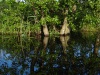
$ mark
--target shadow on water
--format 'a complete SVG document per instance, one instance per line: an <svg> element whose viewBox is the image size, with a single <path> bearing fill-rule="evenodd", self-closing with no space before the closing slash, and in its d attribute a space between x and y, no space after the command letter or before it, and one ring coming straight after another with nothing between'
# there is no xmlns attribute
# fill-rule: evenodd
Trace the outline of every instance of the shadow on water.
<svg viewBox="0 0 100 75"><path fill-rule="evenodd" d="M74 34L66 36L47 37L36 36L36 37L17 36L8 36L4 35L0 36L0 75L99 75L100 73L100 34L84 33L80 33L75 34L74 32Z"/></svg>

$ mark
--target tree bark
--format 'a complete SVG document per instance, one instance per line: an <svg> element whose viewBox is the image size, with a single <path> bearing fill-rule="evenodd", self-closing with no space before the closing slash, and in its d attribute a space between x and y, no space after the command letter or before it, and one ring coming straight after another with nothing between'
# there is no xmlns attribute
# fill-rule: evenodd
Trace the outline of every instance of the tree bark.
<svg viewBox="0 0 100 75"><path fill-rule="evenodd" d="M43 32L44 36L49 36L49 32L46 24L44 25L43 26Z"/></svg>
<svg viewBox="0 0 100 75"><path fill-rule="evenodd" d="M35 24L38 23L37 11L38 10L34 10L34 14L35 18L34 17Z"/></svg>
<svg viewBox="0 0 100 75"><path fill-rule="evenodd" d="M67 21L67 17L65 17L64 20L60 33L60 35L66 35L70 33L70 29L68 24Z"/></svg>
<svg viewBox="0 0 100 75"><path fill-rule="evenodd" d="M75 4L72 8L72 12L75 13L77 8L77 6Z"/></svg>
<svg viewBox="0 0 100 75"><path fill-rule="evenodd" d="M41 18L43 22L43 26L42 24L43 28L43 32L44 36L49 36L49 33L48 28L46 24L46 22L43 16L41 17L43 18Z"/></svg>
<svg viewBox="0 0 100 75"><path fill-rule="evenodd" d="M48 38L50 37L44 37L43 41L44 51L46 49L48 42Z"/></svg>

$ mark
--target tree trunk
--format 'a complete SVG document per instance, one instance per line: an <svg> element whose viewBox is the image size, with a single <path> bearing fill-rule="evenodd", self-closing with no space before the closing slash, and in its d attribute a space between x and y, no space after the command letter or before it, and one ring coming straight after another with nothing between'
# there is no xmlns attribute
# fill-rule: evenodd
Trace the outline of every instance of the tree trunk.
<svg viewBox="0 0 100 75"><path fill-rule="evenodd" d="M65 16L64 20L61 31L60 30L60 35L66 35L70 33L70 29L68 23L67 22L67 18Z"/></svg>
<svg viewBox="0 0 100 75"><path fill-rule="evenodd" d="M96 39L95 45L94 48L94 53L97 57L99 48L100 42L100 35L98 35Z"/></svg>
<svg viewBox="0 0 100 75"><path fill-rule="evenodd" d="M42 21L44 22L43 25L42 24L43 28L43 32L44 36L49 36L49 33L48 28L46 24L47 23L43 21L45 21L44 17L42 15Z"/></svg>
<svg viewBox="0 0 100 75"><path fill-rule="evenodd" d="M44 51L46 49L48 42L48 38L50 37L44 37L43 41Z"/></svg>
<svg viewBox="0 0 100 75"><path fill-rule="evenodd" d="M34 21L36 25L38 22L37 11L38 10L34 10L34 17L35 15Z"/></svg>
<svg viewBox="0 0 100 75"><path fill-rule="evenodd" d="M44 25L43 26L43 33L45 36L49 36L49 32L46 24Z"/></svg>

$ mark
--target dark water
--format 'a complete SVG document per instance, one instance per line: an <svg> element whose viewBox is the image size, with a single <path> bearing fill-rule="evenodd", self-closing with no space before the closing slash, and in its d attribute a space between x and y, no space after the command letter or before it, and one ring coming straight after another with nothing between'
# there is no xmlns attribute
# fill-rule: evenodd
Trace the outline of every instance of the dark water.
<svg viewBox="0 0 100 75"><path fill-rule="evenodd" d="M75 33L68 36L63 37L59 36L41 37L42 36L28 37L24 35L20 36L14 36L0 35L0 75L100 75L100 34L94 33L96 34L90 33L84 33L78 34L80 33Z"/></svg>

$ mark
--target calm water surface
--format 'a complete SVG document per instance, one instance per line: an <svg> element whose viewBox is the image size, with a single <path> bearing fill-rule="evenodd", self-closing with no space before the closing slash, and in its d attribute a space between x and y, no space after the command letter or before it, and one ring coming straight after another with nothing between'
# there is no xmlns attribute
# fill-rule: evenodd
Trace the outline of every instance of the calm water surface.
<svg viewBox="0 0 100 75"><path fill-rule="evenodd" d="M62 37L64 36L55 36L45 37L37 36L33 37L21 36L16 36L0 35L0 75L100 75L100 34L94 33L96 34L90 33L75 33L68 36Z"/></svg>

